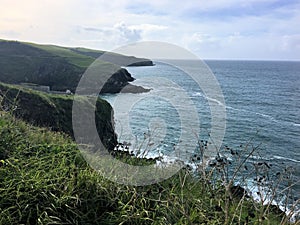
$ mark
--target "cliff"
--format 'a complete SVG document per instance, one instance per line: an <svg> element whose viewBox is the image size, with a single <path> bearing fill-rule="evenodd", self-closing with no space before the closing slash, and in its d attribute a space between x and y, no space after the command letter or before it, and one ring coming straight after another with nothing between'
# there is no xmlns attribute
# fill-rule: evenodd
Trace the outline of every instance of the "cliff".
<svg viewBox="0 0 300 225"><path fill-rule="evenodd" d="M132 81L134 80L126 69L120 67L123 66L144 66L153 65L152 61L145 59L140 59L130 56L125 56L112 53L106 53L103 51L92 50L83 48L72 48L50 45L42 45L13 41L0 40L0 81L11 84L30 83L46 86L49 86L49 89L53 91L65 91L68 89L73 92L75 91L79 81L86 70L99 56L104 56L101 59L106 66L111 65L110 67L119 66L119 70L112 75L105 88L101 93L114 93L118 92ZM126 89L135 92L148 90L138 87L137 89L133 88ZM101 79L101 73L99 73L99 79Z"/></svg>
<svg viewBox="0 0 300 225"><path fill-rule="evenodd" d="M101 93L118 93L122 91L124 93L136 93L147 92L151 90L149 89L143 88L143 87L130 84L129 82L131 82L135 80L127 70L123 68L121 68L118 72L113 74L108 80L103 87L101 91Z"/></svg>
<svg viewBox="0 0 300 225"><path fill-rule="evenodd" d="M0 98L1 108L6 111L10 111L17 117L31 124L49 128L54 131L61 131L73 136L72 121L72 111L73 97L71 96L52 94L47 94L40 92L13 85L8 85L0 82ZM117 138L113 128L112 120L113 110L109 103L99 98L98 99L96 104L95 117L95 121L99 136L106 147L111 150L117 144ZM89 97L82 97L83 104L89 101Z"/></svg>

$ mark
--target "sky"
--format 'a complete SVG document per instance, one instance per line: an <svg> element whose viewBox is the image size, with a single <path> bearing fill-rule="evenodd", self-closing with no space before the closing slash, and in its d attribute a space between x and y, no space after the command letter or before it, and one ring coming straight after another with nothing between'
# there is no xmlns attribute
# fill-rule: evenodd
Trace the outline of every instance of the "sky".
<svg viewBox="0 0 300 225"><path fill-rule="evenodd" d="M145 41L159 41L171 43L187 49L202 59L238 59L261 60L300 60L300 0L184 0L153 0L149 1L141 0L33 0L0 0L0 39L5 39L77 47L84 47L111 51L116 48L131 43Z"/></svg>

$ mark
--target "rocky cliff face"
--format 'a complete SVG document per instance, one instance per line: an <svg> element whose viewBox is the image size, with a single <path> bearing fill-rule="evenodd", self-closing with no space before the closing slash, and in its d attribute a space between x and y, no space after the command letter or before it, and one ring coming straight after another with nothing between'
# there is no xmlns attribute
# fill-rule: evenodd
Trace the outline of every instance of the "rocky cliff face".
<svg viewBox="0 0 300 225"><path fill-rule="evenodd" d="M123 68L121 68L121 69L112 75L108 80L103 87L101 91L101 93L117 93L121 92L125 93L137 93L146 92L150 91L150 89L146 89L140 86L129 84L129 82L131 82L135 80L127 70Z"/></svg>

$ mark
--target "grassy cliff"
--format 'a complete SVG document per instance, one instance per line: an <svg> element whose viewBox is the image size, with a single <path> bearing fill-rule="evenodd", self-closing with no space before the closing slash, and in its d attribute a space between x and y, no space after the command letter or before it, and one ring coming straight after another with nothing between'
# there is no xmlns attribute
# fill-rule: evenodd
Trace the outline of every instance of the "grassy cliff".
<svg viewBox="0 0 300 225"><path fill-rule="evenodd" d="M16 84L24 82L35 83L37 84L50 86L51 90L57 90L74 89L76 86L84 69L71 63L71 61L67 58L56 55L53 52L44 50L25 43L10 41L0 41L0 81L8 83L12 83Z"/></svg>
<svg viewBox="0 0 300 225"><path fill-rule="evenodd" d="M82 75L88 67L90 65L100 56L104 54L104 51L93 50L82 48L70 48L52 45L40 45L38 44L13 41L0 40L0 81L13 84L27 83L31 83L48 86L53 90L65 91L67 88L74 92ZM103 67L107 67L107 63L111 65L111 67L118 65L120 69L114 77L114 81L123 82L123 86L132 80L131 79L127 80L125 75L128 74L119 66L124 66L134 64L138 66L149 65L153 65L151 60L143 59L139 59L139 63L134 63L138 58L124 56L116 54L107 53L103 59L108 62L103 62ZM101 74L99 74L99 79L101 79ZM126 82L124 84L124 78Z"/></svg>
<svg viewBox="0 0 300 225"><path fill-rule="evenodd" d="M35 125L49 128L54 131L61 131L73 137L72 120L72 112L73 96L53 94L47 94L37 91L32 90L19 86L0 83L0 95L2 108L13 113L14 116ZM112 121L112 107L105 101L99 98L97 100L95 114L95 120L99 135L104 143L108 148L112 149L116 143L116 136L114 132ZM82 97L82 104L85 104L89 102L89 98L85 97Z"/></svg>

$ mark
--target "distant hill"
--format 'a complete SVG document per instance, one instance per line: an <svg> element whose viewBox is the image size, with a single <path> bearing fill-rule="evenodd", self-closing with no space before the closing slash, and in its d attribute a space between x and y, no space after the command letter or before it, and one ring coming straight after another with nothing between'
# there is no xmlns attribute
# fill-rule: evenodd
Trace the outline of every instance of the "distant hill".
<svg viewBox="0 0 300 225"><path fill-rule="evenodd" d="M50 90L63 91L69 89L74 92L81 77L90 64L94 62L97 58L105 53L104 51L94 50L83 48L73 48L50 45L43 45L14 41L0 40L0 81L13 84L27 83L31 83L40 85L49 86ZM111 64L112 67L116 66L149 66L153 65L152 61L145 59L138 59L131 56L130 57L112 53L104 54L103 61L104 68ZM114 93L119 91L130 82L134 80L128 72L127 70L119 68L121 70L115 73L109 84L118 84L118 86L106 86L105 92L110 92L110 87Z"/></svg>

